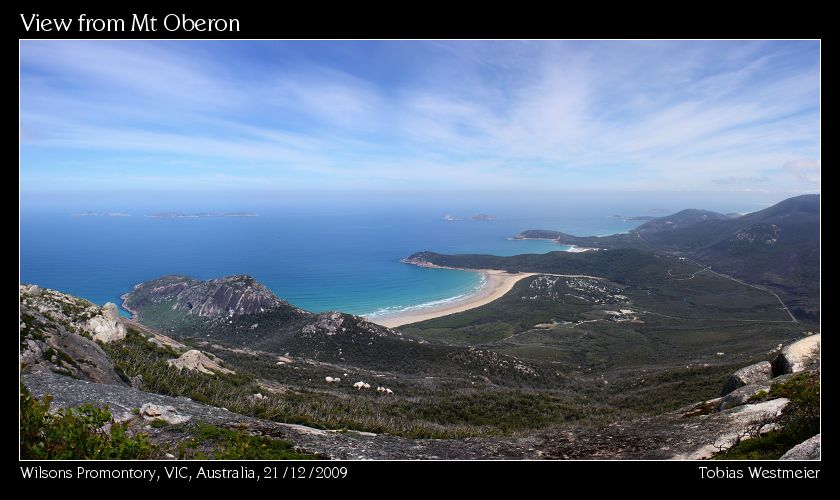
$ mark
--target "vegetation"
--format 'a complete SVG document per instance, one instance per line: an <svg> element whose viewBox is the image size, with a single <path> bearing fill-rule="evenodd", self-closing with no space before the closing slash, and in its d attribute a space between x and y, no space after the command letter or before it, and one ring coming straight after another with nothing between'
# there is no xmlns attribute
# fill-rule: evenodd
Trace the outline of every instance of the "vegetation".
<svg viewBox="0 0 840 500"><path fill-rule="evenodd" d="M186 396L196 401L261 418L322 428L359 430L415 438L459 438L473 436L499 436L572 425L577 426L599 425L618 419L626 419L668 411L716 393L732 366L724 366L650 370L630 375L616 373L607 379L583 373L568 376L543 370L538 378L531 377L530 385L510 379L508 385L492 382L482 369L432 380L380 372L374 373L355 367L296 362L277 367L271 354L249 354L225 350L216 352L238 371L235 375L208 375L169 367L165 361L174 355L148 342L136 332L130 331L125 340L104 346L114 362L131 377L142 375L142 389L172 396ZM351 381L359 379L382 384L394 389L395 394L386 396L372 391L360 391L351 387ZM328 386L323 381L325 376L342 375L349 371L342 384ZM494 377L501 382L504 378L497 373ZM264 398L254 398L255 393L262 393Z"/></svg>
<svg viewBox="0 0 840 500"><path fill-rule="evenodd" d="M674 257L663 256L644 250L629 248L622 249L592 252L569 252L559 251L542 254L526 254L511 256L502 256L469 254L447 255L430 252L422 252L414 254L408 258L447 267L475 269L497 269L512 272L532 272L599 276L621 283L632 283L640 286L649 283L652 278L658 281L670 269L676 275L691 274L697 267Z"/></svg>
<svg viewBox="0 0 840 500"><path fill-rule="evenodd" d="M258 436L252 435L243 430L228 429L205 423L199 423L192 431L194 436L180 444L178 448L178 458L185 459L257 460L304 460L321 458L319 456L296 451L293 445L287 441L265 436Z"/></svg>
<svg viewBox="0 0 840 500"><path fill-rule="evenodd" d="M600 238L578 238L556 233L564 242L606 249L595 252L511 256L414 254L415 261L460 268L489 268L544 274L520 280L507 295L482 307L400 328L399 333L343 313L312 315L275 299L250 278L227 279L228 287L245 287L273 305L248 304L252 314L232 314L197 282L181 277L166 277L136 288L128 299L145 323L193 347L217 355L237 373L212 375L168 366L178 351L154 345L132 328L124 340L102 345L121 377L150 392L178 396L258 418L338 430L357 430L415 438L461 438L478 436L555 435L660 414L716 396L727 374L765 357L777 345L799 337L810 324L793 323L772 293L709 271L692 260L721 255L750 261L752 272L775 261L778 248L792 253L790 239L776 238L778 229L788 238L812 230L810 208L797 206L791 219L802 227L790 228L777 209L735 219L703 220L705 213L688 213L691 224L647 225L648 231ZM288 442L198 422L174 426L156 419L145 429L181 458L304 458ZM784 396L792 400L778 421L780 429L740 441L720 458L773 458L819 431L819 382L815 375L799 375L754 396L751 402ZM102 453L140 453L124 442L131 437L122 424L114 424L106 410L84 407L39 417L57 428L91 427L81 440L116 439L119 450ZM803 250L776 277L775 287L790 285L789 294L801 292L789 276L808 277L810 239L804 237ZM35 450L49 450L50 457L79 452L62 450L58 438L37 430L33 435L53 437ZM22 317L27 324L22 337L39 338L41 325L31 316ZM60 368L72 360L53 349L45 353ZM188 313L199 305L219 312L211 317ZM88 314L69 306L54 310L58 316ZM353 389L354 381L368 381L371 390ZM176 291L195 285L188 301ZM44 313L46 320L62 324L63 319ZM98 431L108 422L112 428L110 435ZM325 377L342 378L341 383L326 383ZM388 387L393 393L376 392L375 387Z"/></svg>
<svg viewBox="0 0 840 500"><path fill-rule="evenodd" d="M820 400L819 377L817 373L808 372L795 375L783 383L774 384L764 399L783 397L790 399L790 402L776 422L779 428L759 435L748 435L726 451L715 455L715 459L778 459L788 450L820 432Z"/></svg>
<svg viewBox="0 0 840 500"><path fill-rule="evenodd" d="M170 368L166 362L177 354L155 348L133 331L124 341L104 346L117 366L128 377L142 376L142 389L191 399L257 417L321 428L358 430L412 437L445 438L504 435L569 426L587 426L667 412L716 395L726 375L765 354L767 349L798 335L800 325L792 325L771 294L704 271L697 264L640 250L624 250L580 254L558 253L509 257L447 256L438 264L548 271L566 274L609 275L612 280L547 276L522 279L510 294L479 308L401 328L403 337L349 315L334 316L336 331L330 335L308 327L321 319L285 308L247 315L224 316L223 321L186 315L164 300L136 297L144 318L185 342L218 355L237 374L212 376ZM353 389L350 384L360 380L394 389L393 396ZM342 384L324 384L327 377L342 377ZM277 365L280 353L296 361Z"/></svg>
<svg viewBox="0 0 840 500"><path fill-rule="evenodd" d="M815 322L819 320L819 271L820 195L804 195L785 200L771 207L736 218L730 218L709 212L690 210L650 221L628 234L619 234L602 237L578 237L552 231L533 230L527 231L521 235L546 234L568 244L605 249L636 249L689 256L720 271L772 289L785 301L798 319ZM577 259L598 261L601 257L594 256ZM674 224L662 224L668 220Z"/></svg>
<svg viewBox="0 0 840 500"><path fill-rule="evenodd" d="M129 434L126 424L115 422L107 408L101 408L88 404L75 409L69 408L50 413L51 396L47 395L40 401L32 396L22 383L20 389L20 420L21 456L25 459L139 459L148 458L154 453L154 448L145 434Z"/></svg>
<svg viewBox="0 0 840 500"><path fill-rule="evenodd" d="M459 345L481 346L565 373L587 373L626 369L653 370L688 365L743 365L776 344L786 342L798 336L802 326L791 323L772 295L712 274L697 273L693 279L673 279L664 268L659 278L651 275L648 286L627 285L589 278L533 277L520 280L510 293L491 303L475 309L402 327L403 332L435 342ZM701 270L695 266L689 276Z"/></svg>

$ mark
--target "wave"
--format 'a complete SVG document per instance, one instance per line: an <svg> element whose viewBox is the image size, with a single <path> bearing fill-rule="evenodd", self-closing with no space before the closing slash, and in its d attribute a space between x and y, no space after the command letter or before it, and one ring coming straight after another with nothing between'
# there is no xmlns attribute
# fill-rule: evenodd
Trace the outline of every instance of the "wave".
<svg viewBox="0 0 840 500"><path fill-rule="evenodd" d="M359 315L369 319L396 316L408 312L439 307L457 302L476 294L487 286L487 279L484 273L480 273L480 281L471 291L447 298L432 301L414 305L400 306L390 306L378 309L370 313Z"/></svg>

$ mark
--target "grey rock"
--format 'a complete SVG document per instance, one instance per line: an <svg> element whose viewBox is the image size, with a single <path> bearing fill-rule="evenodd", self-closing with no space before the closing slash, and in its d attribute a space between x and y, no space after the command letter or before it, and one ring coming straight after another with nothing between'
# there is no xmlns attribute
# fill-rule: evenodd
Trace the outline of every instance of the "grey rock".
<svg viewBox="0 0 840 500"><path fill-rule="evenodd" d="M346 331L342 326L344 319L343 314L336 312L326 312L317 314L315 321L302 328L301 332L306 336L319 332L329 336Z"/></svg>
<svg viewBox="0 0 840 500"><path fill-rule="evenodd" d="M792 448L783 455L780 460L821 460L821 435L818 434Z"/></svg>
<svg viewBox="0 0 840 500"><path fill-rule="evenodd" d="M560 429L540 444L540 458L563 459L644 459L663 460L686 459L695 460L708 458L720 451L730 448L746 429L761 427L764 432L773 428L772 419L776 418L789 402L785 397L756 404L744 405L719 412L715 410L715 400L693 405L697 408L707 404L711 408L700 408L687 414L682 410L656 416L617 422L596 427Z"/></svg>
<svg viewBox="0 0 840 500"><path fill-rule="evenodd" d="M819 366L820 356L821 334L816 334L804 338L783 348L781 352L773 362L773 372L776 376L784 374L796 373Z"/></svg>
<svg viewBox="0 0 840 500"><path fill-rule="evenodd" d="M725 395L740 387L753 384L769 381L773 375L773 371L771 363L763 361L758 363L742 368L730 375L725 382L722 390L721 395Z"/></svg>
<svg viewBox="0 0 840 500"><path fill-rule="evenodd" d="M125 306L139 312L146 303L171 303L173 308L189 314L204 317L214 317L255 314L289 304L279 299L272 292L249 276L238 275L203 281L184 276L167 276L139 284L130 292L124 296Z"/></svg>
<svg viewBox="0 0 840 500"><path fill-rule="evenodd" d="M190 420L190 416L181 414L174 406L168 405L159 405L152 403L144 403L140 409L140 415L146 420L162 420L172 425L184 423Z"/></svg>
<svg viewBox="0 0 840 500"><path fill-rule="evenodd" d="M125 338L126 334L126 328L122 322L118 311L114 303L108 302L102 307L100 315L95 316L88 321L86 329L89 331L95 340L105 343L116 341Z"/></svg>
<svg viewBox="0 0 840 500"><path fill-rule="evenodd" d="M666 458L696 460L709 458L715 453L729 448L734 445L745 430L752 427L767 426L756 430L760 432L770 430L773 426L772 420L779 416L783 410L790 402L787 398L780 398L753 404L740 406L697 418L683 426L677 449L683 448L679 452L672 454ZM678 431L672 426L671 432Z"/></svg>
<svg viewBox="0 0 840 500"><path fill-rule="evenodd" d="M750 398L762 391L769 391L771 386L770 381L746 385L738 388L722 397L719 406L719 410L724 410L742 405L748 402Z"/></svg>
<svg viewBox="0 0 840 500"><path fill-rule="evenodd" d="M220 365L221 359L218 358L211 354L206 354L198 350L193 349L186 352L176 359L168 360L168 365L176 367L180 371L184 369L201 372L207 374L221 373L226 374L234 374L235 372Z"/></svg>
<svg viewBox="0 0 840 500"><path fill-rule="evenodd" d="M93 382L124 385L125 383L116 372L112 361L99 345L92 341L79 335L69 333L55 336L53 345L74 361L74 369L80 377Z"/></svg>
<svg viewBox="0 0 840 500"><path fill-rule="evenodd" d="M22 304L20 306L21 314L26 314L32 318L32 323L26 331L26 335L38 335L37 338L22 338L19 358L26 370L58 370L84 380L107 384L125 385L123 381L117 373L111 360L97 343L81 335L68 331L65 326L47 317L36 310Z"/></svg>
<svg viewBox="0 0 840 500"><path fill-rule="evenodd" d="M129 383L132 388L134 388L138 389L142 386L143 382L143 378L142 375L137 375L135 376L130 378Z"/></svg>
<svg viewBox="0 0 840 500"><path fill-rule="evenodd" d="M39 340L25 339L23 342L25 347L22 348L20 352L19 359L21 365L28 366L32 366L37 364L44 358L44 351L47 347L45 343Z"/></svg>

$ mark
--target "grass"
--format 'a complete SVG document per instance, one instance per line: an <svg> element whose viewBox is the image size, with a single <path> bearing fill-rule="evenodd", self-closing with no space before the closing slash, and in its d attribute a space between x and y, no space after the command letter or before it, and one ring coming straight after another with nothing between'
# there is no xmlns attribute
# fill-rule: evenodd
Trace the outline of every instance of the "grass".
<svg viewBox="0 0 840 500"><path fill-rule="evenodd" d="M258 436L250 434L243 430L228 429L205 423L199 423L193 430L193 437L179 445L178 457L184 459L256 460L307 460L320 458L319 456L297 451L292 444L287 441L266 436Z"/></svg>

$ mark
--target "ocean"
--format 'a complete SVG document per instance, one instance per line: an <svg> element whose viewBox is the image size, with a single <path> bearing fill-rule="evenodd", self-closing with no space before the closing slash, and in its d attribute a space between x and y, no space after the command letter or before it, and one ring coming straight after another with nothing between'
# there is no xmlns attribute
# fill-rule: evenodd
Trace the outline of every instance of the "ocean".
<svg viewBox="0 0 840 500"><path fill-rule="evenodd" d="M235 274L250 274L280 297L301 308L316 312L334 310L375 317L453 300L475 290L481 283L479 273L452 270L428 269L400 263L400 259L421 250L445 253L484 253L500 255L539 253L567 249L550 241L509 239L525 229L554 229L577 235L604 235L628 231L642 222L623 220L610 215L662 215L664 208L654 208L649 201L629 203L562 200L527 204L519 202L490 203L473 200L459 204L359 201L322 202L313 200L267 201L219 207L193 204L191 210L178 207L180 212L221 211L254 211L257 217L150 218L145 215L172 208L163 205L126 209L111 205L103 210L119 210L130 216L73 216L94 204L22 206L20 233L20 281L81 296L99 305L109 301L121 304L120 296L137 283L172 273L206 279ZM497 220L483 221L468 219L479 213L494 215ZM467 220L444 221L447 213Z"/></svg>

